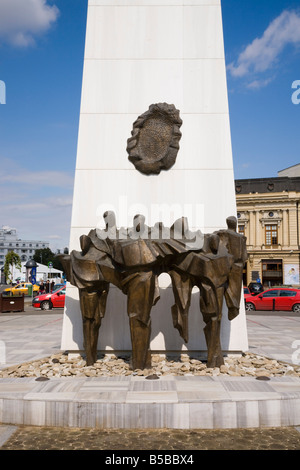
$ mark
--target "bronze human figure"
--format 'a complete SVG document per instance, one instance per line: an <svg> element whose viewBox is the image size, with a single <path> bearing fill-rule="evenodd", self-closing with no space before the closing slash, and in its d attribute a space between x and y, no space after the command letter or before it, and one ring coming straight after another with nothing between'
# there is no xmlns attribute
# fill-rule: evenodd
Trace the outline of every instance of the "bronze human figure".
<svg viewBox="0 0 300 470"><path fill-rule="evenodd" d="M82 252L72 251L70 255L60 255L60 260L66 273L69 282L78 288L83 325L84 346L86 354L87 365L91 365L97 360L97 345L99 329L101 325L101 321L105 314L107 296L109 289L109 283L104 278L96 263L101 255L109 265L109 257L105 256L108 249L103 241L101 250L93 244L94 234L95 231L91 231L89 235L80 238Z"/></svg>
<svg viewBox="0 0 300 470"><path fill-rule="evenodd" d="M129 318L132 346L132 365L134 369L142 369L151 365L149 348L151 331L151 309L159 299L158 276L167 269L166 267L175 262L178 256L184 254L192 249L201 250L203 242L203 237L200 231L193 233L189 232L186 219L177 220L169 230L160 223L156 223L154 227L148 227L145 223L145 217L138 213L134 218L132 228L127 229L127 237L118 238L114 240L107 240L110 250L112 262L117 273L117 284L113 279L111 282L118 286L127 297L127 311ZM105 274L100 261L99 267L107 281Z"/></svg>
<svg viewBox="0 0 300 470"><path fill-rule="evenodd" d="M228 308L228 317L231 321L239 314L242 286L242 276L244 264L247 259L246 238L236 232L237 221L235 217L228 217L227 222L228 230L221 230L206 236L203 248L199 253L190 252L178 263L172 266L171 277L176 304L172 307L173 323L185 341L188 341L188 314L193 286L198 286L200 293L200 310L206 325L204 329L208 352L207 367L218 367L224 363L221 345L220 334L223 302L224 297Z"/></svg>

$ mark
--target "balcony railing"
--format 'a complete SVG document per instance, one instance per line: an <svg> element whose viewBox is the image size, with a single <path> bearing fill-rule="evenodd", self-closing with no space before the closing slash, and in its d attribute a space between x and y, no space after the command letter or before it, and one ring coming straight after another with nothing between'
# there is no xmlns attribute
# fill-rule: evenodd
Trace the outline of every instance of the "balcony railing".
<svg viewBox="0 0 300 470"><path fill-rule="evenodd" d="M274 244L270 245L262 244L261 248L264 249L277 249L281 248L281 244Z"/></svg>
<svg viewBox="0 0 300 470"><path fill-rule="evenodd" d="M267 270L269 271L263 271L263 276L269 278L277 279L282 277L282 271L273 271Z"/></svg>

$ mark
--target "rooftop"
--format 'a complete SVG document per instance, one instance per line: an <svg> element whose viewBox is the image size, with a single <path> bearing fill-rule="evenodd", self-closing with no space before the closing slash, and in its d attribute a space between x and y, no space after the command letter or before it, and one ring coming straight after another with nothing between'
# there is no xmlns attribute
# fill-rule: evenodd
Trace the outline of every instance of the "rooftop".
<svg viewBox="0 0 300 470"><path fill-rule="evenodd" d="M236 194L265 193L276 193L281 192L300 191L300 177L290 177L284 176L286 177L263 178L251 179L241 179L235 180L235 186Z"/></svg>

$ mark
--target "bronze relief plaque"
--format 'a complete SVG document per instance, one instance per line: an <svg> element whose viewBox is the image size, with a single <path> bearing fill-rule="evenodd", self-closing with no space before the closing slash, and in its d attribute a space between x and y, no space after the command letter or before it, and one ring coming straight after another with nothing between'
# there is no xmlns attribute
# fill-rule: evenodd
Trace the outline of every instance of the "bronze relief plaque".
<svg viewBox="0 0 300 470"><path fill-rule="evenodd" d="M131 161L137 170L146 175L159 174L161 170L168 170L174 165L179 149L179 143L181 136L180 128L182 123L179 112L174 105L170 105L166 103L158 103L150 106L148 111L141 115L133 124L132 136L127 140L127 151L129 155L128 159Z"/></svg>

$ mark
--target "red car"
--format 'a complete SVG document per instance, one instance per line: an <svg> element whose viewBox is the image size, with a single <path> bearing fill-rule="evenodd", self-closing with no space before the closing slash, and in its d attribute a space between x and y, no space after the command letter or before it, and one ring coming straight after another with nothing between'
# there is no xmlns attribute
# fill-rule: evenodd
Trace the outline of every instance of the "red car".
<svg viewBox="0 0 300 470"><path fill-rule="evenodd" d="M65 304L65 296L66 288L65 286L50 294L46 294L38 295L34 298L32 302L32 306L36 308L40 308L43 310L49 310L53 308L63 308Z"/></svg>
<svg viewBox="0 0 300 470"><path fill-rule="evenodd" d="M300 313L300 290L291 288L274 288L265 291L257 295L253 296L245 295L245 305L246 311L260 310L271 311L292 311Z"/></svg>
<svg viewBox="0 0 300 470"><path fill-rule="evenodd" d="M246 287L243 288L244 292L244 297L245 303L249 297L250 298L251 298L259 294L257 293L251 293L249 289Z"/></svg>

